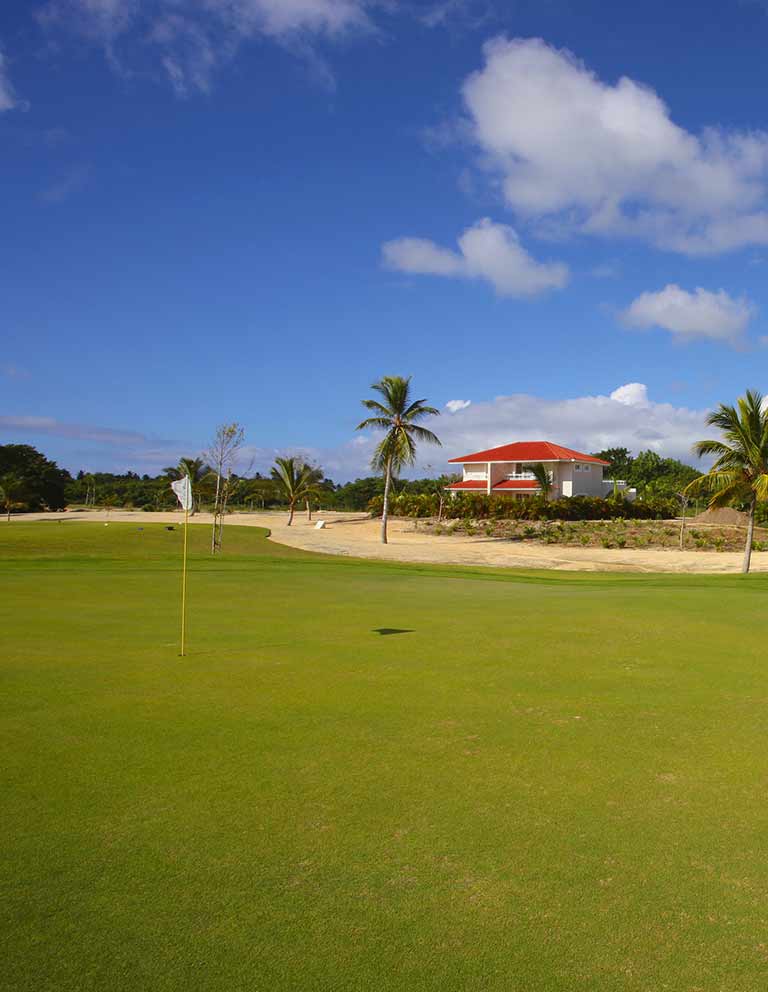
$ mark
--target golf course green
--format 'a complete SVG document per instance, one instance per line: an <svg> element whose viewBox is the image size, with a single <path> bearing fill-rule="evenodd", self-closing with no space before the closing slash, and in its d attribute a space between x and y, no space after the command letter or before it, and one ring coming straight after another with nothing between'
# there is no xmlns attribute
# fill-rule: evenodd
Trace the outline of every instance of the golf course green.
<svg viewBox="0 0 768 992"><path fill-rule="evenodd" d="M17 521L0 527L2 899L0 903L0 988L20 992L465 992L764 992L768 985L768 575L702 577L515 571L385 563L314 555L273 544L260 529L226 525L223 555L208 555L209 528L190 526L188 656L178 657L182 529L147 524Z"/></svg>

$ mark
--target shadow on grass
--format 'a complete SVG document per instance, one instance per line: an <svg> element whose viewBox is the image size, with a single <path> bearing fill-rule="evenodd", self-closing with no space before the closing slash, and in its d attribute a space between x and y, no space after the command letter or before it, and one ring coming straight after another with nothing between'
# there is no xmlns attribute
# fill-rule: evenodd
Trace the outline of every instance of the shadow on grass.
<svg viewBox="0 0 768 992"><path fill-rule="evenodd" d="M383 636L415 632L411 629L403 629L383 627L381 628L374 628L373 632Z"/></svg>

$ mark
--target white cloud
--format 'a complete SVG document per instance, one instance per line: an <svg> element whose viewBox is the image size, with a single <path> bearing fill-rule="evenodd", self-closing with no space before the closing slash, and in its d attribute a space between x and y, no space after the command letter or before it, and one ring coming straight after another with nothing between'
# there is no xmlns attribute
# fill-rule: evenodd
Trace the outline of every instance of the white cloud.
<svg viewBox="0 0 768 992"><path fill-rule="evenodd" d="M38 197L42 203L55 204L61 203L83 188L87 182L90 174L90 167L86 165L76 165L65 171L58 179L51 183L39 193Z"/></svg>
<svg viewBox="0 0 768 992"><path fill-rule="evenodd" d="M590 273L594 278L601 279L613 279L618 277L621 271L619 266L617 264L608 262L609 263L602 263L592 268Z"/></svg>
<svg viewBox="0 0 768 992"><path fill-rule="evenodd" d="M463 409L465 409L471 405L471 401L467 400L455 399L446 402L445 406L450 413L454 414Z"/></svg>
<svg viewBox="0 0 768 992"><path fill-rule="evenodd" d="M507 39L502 37L485 44L485 65L467 78L462 89L472 138L482 155L483 164L500 176L505 201L520 216L540 222L543 229L641 237L663 248L693 254L714 253L753 243L768 243L768 132L742 132L711 128L694 135L674 122L664 101L650 88L624 76L615 83L602 81L570 52L555 49L539 39Z"/></svg>
<svg viewBox="0 0 768 992"><path fill-rule="evenodd" d="M14 89L7 75L6 64L7 60L0 50L0 112L8 111L19 106Z"/></svg>
<svg viewBox="0 0 768 992"><path fill-rule="evenodd" d="M463 232L458 240L459 252L444 248L427 239L406 237L387 242L382 247L384 262L390 267L404 272L484 280L491 284L499 295L517 297L532 296L551 289L562 288L568 282L568 268L562 263L539 263L523 248L514 229L485 218Z"/></svg>
<svg viewBox="0 0 768 992"><path fill-rule="evenodd" d="M420 446L417 465L408 475L454 471L447 459L516 440L552 440L588 453L614 446L625 446L634 452L650 448L662 455L680 458L692 465L699 464L690 450L694 442L713 433L705 422L707 412L654 401L648 398L646 385L640 383L628 383L618 387L609 395L585 396L559 400L524 394L498 397L486 402L475 402L446 416L436 418L426 425L437 433L442 442L442 448ZM370 458L378 437L373 433L354 436L349 442L333 448L303 448L324 469L327 476L339 481L371 474ZM260 448L254 466L265 472L278 451Z"/></svg>
<svg viewBox="0 0 768 992"><path fill-rule="evenodd" d="M624 404L630 406L644 406L648 404L647 388L645 384L634 382L620 386L610 394L610 399Z"/></svg>
<svg viewBox="0 0 768 992"><path fill-rule="evenodd" d="M741 341L747 325L754 312L754 306L744 298L735 299L722 289L715 293L699 287L691 293L674 284L670 284L657 292L646 292L637 297L621 315L623 321L630 326L640 328L660 327L685 340L704 338L736 344Z"/></svg>
<svg viewBox="0 0 768 992"><path fill-rule="evenodd" d="M417 15L422 24L430 28L450 26L455 23L470 29L476 29L497 16L492 0L439 0L428 5L426 10L421 10Z"/></svg>
<svg viewBox="0 0 768 992"><path fill-rule="evenodd" d="M184 4L176 0L48 0L39 13L40 21L51 28L63 28L103 45L112 64L120 66L115 51L118 43L131 41L150 45L158 51L160 64L177 94L184 96L195 90L208 92L215 69L233 58L243 42L259 37L267 37L282 43L308 60L316 74L327 80L330 74L310 45L316 39L334 40L354 31L369 31L374 29L367 12L374 0L185 0Z"/></svg>
<svg viewBox="0 0 768 992"><path fill-rule="evenodd" d="M598 451L611 446L625 446L636 452L648 448L695 463L690 449L694 442L712 433L705 423L706 410L694 410L649 400L645 384L630 383L617 387L610 395L586 396L568 399L553 400L527 394L498 397L491 401L477 403L431 425L443 442L443 448L436 459L433 451L422 452L422 459L436 462L512 441L546 439L586 452Z"/></svg>
<svg viewBox="0 0 768 992"><path fill-rule="evenodd" d="M7 434L11 432L29 433L55 437L120 445L125 444L139 444L149 440L147 436L136 432L60 421L54 417L21 415L23 416L0 416L0 431Z"/></svg>

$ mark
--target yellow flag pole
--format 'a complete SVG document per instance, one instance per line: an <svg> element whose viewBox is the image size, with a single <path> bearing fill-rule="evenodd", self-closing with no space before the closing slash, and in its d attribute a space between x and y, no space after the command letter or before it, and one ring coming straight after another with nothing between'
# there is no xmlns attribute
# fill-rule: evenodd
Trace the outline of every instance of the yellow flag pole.
<svg viewBox="0 0 768 992"><path fill-rule="evenodd" d="M183 555L182 592L181 617L181 645L180 656L185 657L186 631L186 602L187 580L187 558L188 536L188 525L189 511L187 506L185 512Z"/></svg>

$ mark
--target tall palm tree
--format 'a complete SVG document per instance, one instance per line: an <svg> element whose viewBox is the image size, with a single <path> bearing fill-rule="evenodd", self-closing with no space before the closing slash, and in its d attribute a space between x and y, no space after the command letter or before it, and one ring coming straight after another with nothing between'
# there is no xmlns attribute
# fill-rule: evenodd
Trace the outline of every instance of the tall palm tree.
<svg viewBox="0 0 768 992"><path fill-rule="evenodd" d="M710 494L709 508L719 508L736 501L747 502L749 514L742 572L747 573L750 567L756 506L758 502L768 499L768 415L763 407L763 397L758 391L748 390L744 397L739 398L735 407L723 404L707 416L707 425L719 428L723 436L722 440L702 440L693 445L697 456L716 455L711 470L689 484L684 491L688 496L704 492Z"/></svg>
<svg viewBox="0 0 768 992"><path fill-rule="evenodd" d="M202 458L196 458L182 457L176 466L165 467L164 472L170 480L175 481L181 479L185 476L189 476L192 487L193 501L191 516L196 514L198 507L198 500L196 495L200 489L212 482L213 477L212 470Z"/></svg>
<svg viewBox="0 0 768 992"><path fill-rule="evenodd" d="M26 493L26 486L24 481L18 474L10 472L3 475L0 479L0 503L7 514L7 522L10 523L11 515L12 510L23 507Z"/></svg>
<svg viewBox="0 0 768 992"><path fill-rule="evenodd" d="M372 467L384 474L384 491L381 538L382 543L387 543L387 527L390 490L393 478L406 466L414 464L417 440L438 445L442 444L435 434L416 423L426 417L439 415L439 410L426 405L426 399L412 399L410 385L411 377L385 376L370 387L382 396L382 401L375 399L362 400L363 405L375 414L359 424L357 430L375 428L385 431L384 436L376 448L372 460Z"/></svg>
<svg viewBox="0 0 768 992"><path fill-rule="evenodd" d="M552 477L549 470L542 462L537 463L524 466L525 469L533 474L535 479L539 486L540 490L540 494L544 499L548 499L552 491L553 483Z"/></svg>
<svg viewBox="0 0 768 992"><path fill-rule="evenodd" d="M289 504L289 513L288 526L292 525L296 506L300 502L310 500L317 492L319 482L322 477L322 471L308 464L298 457L291 457L279 457L275 459L275 465L271 471L272 478L278 483Z"/></svg>

